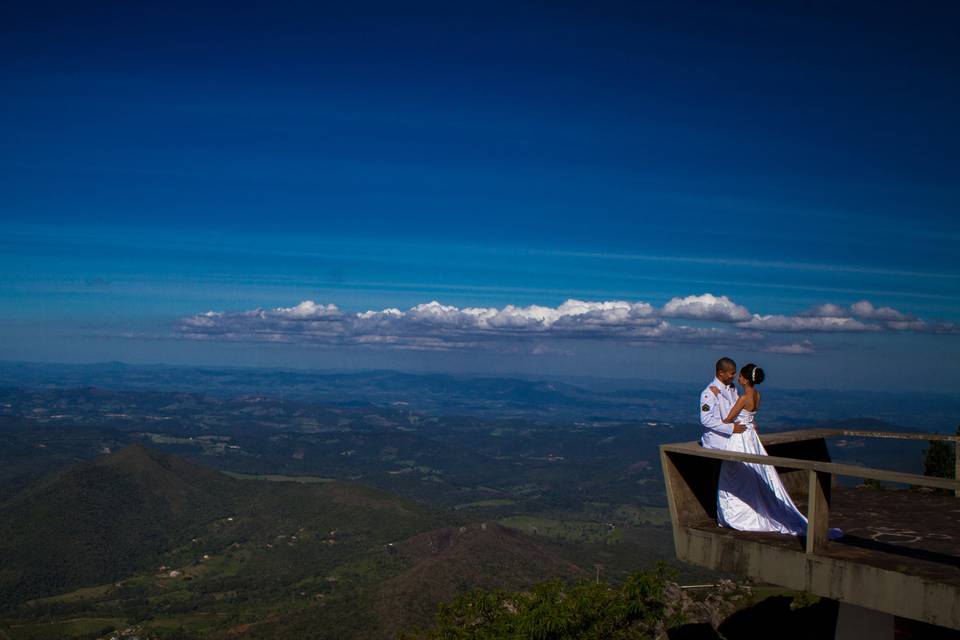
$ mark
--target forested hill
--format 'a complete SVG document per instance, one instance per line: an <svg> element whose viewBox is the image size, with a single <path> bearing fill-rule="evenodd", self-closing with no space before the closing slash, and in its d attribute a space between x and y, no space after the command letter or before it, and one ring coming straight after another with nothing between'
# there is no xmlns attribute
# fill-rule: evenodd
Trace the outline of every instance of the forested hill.
<svg viewBox="0 0 960 640"><path fill-rule="evenodd" d="M134 444L116 454L81 465L35 487L0 508L0 550L4 568L0 582L0 602L8 604L86 584L116 580L131 572L154 564L161 553L190 540L204 524L229 515L236 509L237 496L232 487L238 483L220 473Z"/></svg>
<svg viewBox="0 0 960 640"><path fill-rule="evenodd" d="M430 623L439 602L476 586L521 588L545 579L582 577L585 572L526 535L493 524L468 523L374 488L316 477L241 479L136 444L39 482L0 507L0 630L36 628L41 637L78 637L76 624L95 631L155 621L156 629L183 628L202 637L226 637L240 629L256 629L256 637L389 637L405 625Z"/></svg>
<svg viewBox="0 0 960 640"><path fill-rule="evenodd" d="M267 543L277 536L300 531L307 536L328 536L329 530L340 529L340 537L359 544L395 540L444 523L436 514L427 508L363 486L335 482L314 484L246 481L234 479L218 471L134 444L117 453L101 457L41 483L0 507L0 555L4 569L0 575L0 602L9 605L83 585L114 582L140 570L155 568L163 557L167 563L219 552L233 544Z"/></svg>

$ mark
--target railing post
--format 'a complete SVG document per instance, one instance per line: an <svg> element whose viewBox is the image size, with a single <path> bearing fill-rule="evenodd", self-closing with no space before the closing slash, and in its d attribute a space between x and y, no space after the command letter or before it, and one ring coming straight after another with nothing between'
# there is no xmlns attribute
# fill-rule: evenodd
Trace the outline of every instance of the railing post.
<svg viewBox="0 0 960 640"><path fill-rule="evenodd" d="M816 553L822 549L828 540L828 532L832 474L828 472L821 472L809 469L808 476L809 480L808 489L809 502L808 509L808 526L806 538L806 553L811 554Z"/></svg>

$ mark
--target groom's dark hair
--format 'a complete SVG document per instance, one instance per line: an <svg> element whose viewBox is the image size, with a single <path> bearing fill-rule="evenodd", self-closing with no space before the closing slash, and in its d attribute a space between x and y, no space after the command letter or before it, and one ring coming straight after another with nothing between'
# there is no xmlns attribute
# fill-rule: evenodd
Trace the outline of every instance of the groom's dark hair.
<svg viewBox="0 0 960 640"><path fill-rule="evenodd" d="M717 373L731 369L736 370L736 363L730 358L726 357L722 357L716 362L716 366L715 370Z"/></svg>

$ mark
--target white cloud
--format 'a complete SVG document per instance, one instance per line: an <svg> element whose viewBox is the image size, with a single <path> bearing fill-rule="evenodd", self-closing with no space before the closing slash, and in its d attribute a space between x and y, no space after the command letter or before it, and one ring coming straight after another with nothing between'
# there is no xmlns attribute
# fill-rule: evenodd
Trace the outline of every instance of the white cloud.
<svg viewBox="0 0 960 640"><path fill-rule="evenodd" d="M935 333L952 333L951 323L939 323L933 325L915 317L887 306L877 307L868 300L861 300L847 307L829 303L816 306L796 316L763 316L755 315L749 321L738 324L739 327L759 329L774 332L816 332L833 331L837 332L904 331Z"/></svg>
<svg viewBox="0 0 960 640"><path fill-rule="evenodd" d="M860 300L847 308L832 304L823 304L806 311L800 316L808 318L834 319L838 321L825 323L823 331L832 326L835 330L851 330L860 331L864 330L948 334L960 334L960 327L953 323L943 322L929 322L888 306L878 307L868 300Z"/></svg>
<svg viewBox="0 0 960 640"><path fill-rule="evenodd" d="M665 304L661 312L664 317L710 320L721 322L738 322L750 320L751 313L744 307L733 302L726 296L715 296L708 293L699 296L693 295L682 298L676 297Z"/></svg>
<svg viewBox="0 0 960 640"><path fill-rule="evenodd" d="M773 332L865 332L878 331L882 328L873 324L868 324L849 317L817 317L801 316L767 315L763 316L755 314L749 321L738 323L737 327L742 328Z"/></svg>
<svg viewBox="0 0 960 640"><path fill-rule="evenodd" d="M809 341L789 344L780 344L770 345L764 348L763 351L772 353L798 355L802 355L814 353L815 349L813 343Z"/></svg>
<svg viewBox="0 0 960 640"><path fill-rule="evenodd" d="M568 300L558 306L457 307L433 301L402 310L390 308L353 313L340 310L336 305L303 301L294 306L233 312L208 312L180 319L175 328L180 336L195 339L330 345L362 345L409 349L442 350L476 348L508 349L507 341L529 351L547 349L549 340L616 340L628 346L661 342L705 344L764 344L768 334L841 332L864 333L887 331L958 335L960 326L952 323L925 321L888 307L877 307L864 299L847 308L834 304L822 304L796 316L753 314L727 297L707 294L671 298L660 310L646 302ZM774 353L812 353L813 345L807 340L789 344L771 344L761 348ZM667 319L686 318L701 321L700 327L671 324ZM720 326L701 326L711 322Z"/></svg>
<svg viewBox="0 0 960 640"><path fill-rule="evenodd" d="M266 313L271 313L279 317L285 317L293 319L303 319L305 320L338 317L342 315L339 310L334 304L322 305L317 305L312 301L308 300L302 302L296 306L291 308L278 308Z"/></svg>
<svg viewBox="0 0 960 640"><path fill-rule="evenodd" d="M877 308L870 302L866 300L861 300L851 305L850 310L850 314L854 317L863 319L902 322L912 320L912 316L905 314L890 307L883 307Z"/></svg>
<svg viewBox="0 0 960 640"><path fill-rule="evenodd" d="M908 320L906 321L891 321L884 323L884 326L891 330L898 331L928 332L932 327L922 320Z"/></svg>
<svg viewBox="0 0 960 640"><path fill-rule="evenodd" d="M901 323L895 322L888 322L887 325L895 329L904 330L911 330L919 332L943 335L960 335L960 325L949 322L938 322L928 323L922 320L915 320Z"/></svg>
<svg viewBox="0 0 960 640"><path fill-rule="evenodd" d="M835 304L829 303L813 307L813 308L801 314L801 316L827 318L846 317L850 317L850 312L845 308Z"/></svg>
<svg viewBox="0 0 960 640"><path fill-rule="evenodd" d="M796 316L754 314L749 320L737 323L737 328L779 333L788 332L804 333L811 332L874 332L885 331L927 333L945 335L960 335L960 325L948 322L929 322L888 306L878 307L868 300L860 300L847 307L829 303L818 305Z"/></svg>
<svg viewBox="0 0 960 640"><path fill-rule="evenodd" d="M336 345L381 345L400 348L436 349L464 348L500 340L524 338L620 338L628 340L690 340L691 336L686 327L675 327L659 318L655 309L648 303L619 301L589 302L571 299L556 307L534 305L523 307L508 305L502 308L465 307L461 308L434 301L413 306L406 311L392 308L343 314L334 304L322 305L306 300L294 307L226 313L213 311L182 319L177 326L178 333L189 338L273 342L297 342Z"/></svg>
<svg viewBox="0 0 960 640"><path fill-rule="evenodd" d="M960 325L953 323L942 322L944 323L936 323L933 327L933 333L947 334L952 335L960 335Z"/></svg>

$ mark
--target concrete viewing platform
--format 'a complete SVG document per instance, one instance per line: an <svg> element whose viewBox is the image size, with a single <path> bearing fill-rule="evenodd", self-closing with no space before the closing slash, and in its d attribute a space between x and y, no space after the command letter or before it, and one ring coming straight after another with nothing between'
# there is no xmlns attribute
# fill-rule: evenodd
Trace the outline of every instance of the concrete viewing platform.
<svg viewBox="0 0 960 640"><path fill-rule="evenodd" d="M839 601L843 618L844 605L861 612L892 639L894 615L960 631L960 481L830 462L826 439L835 437L896 438L953 441L960 448L960 437L935 434L905 434L838 429L817 429L760 435L769 457L702 448L697 442L661 445L661 456L678 559L694 564L732 573ZM717 481L723 461L774 464L797 507L809 517L807 538L782 534L741 532L717 526L716 514ZM908 485L920 490L850 488L837 486L838 475ZM827 538L828 527L842 528L845 536L835 541Z"/></svg>

